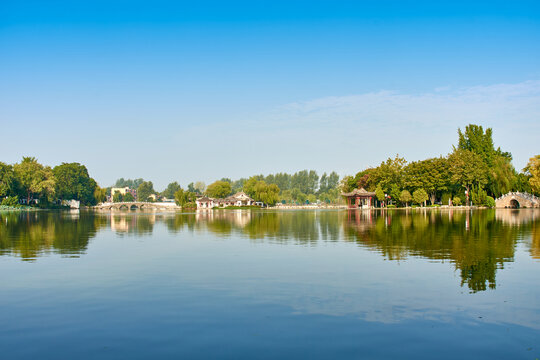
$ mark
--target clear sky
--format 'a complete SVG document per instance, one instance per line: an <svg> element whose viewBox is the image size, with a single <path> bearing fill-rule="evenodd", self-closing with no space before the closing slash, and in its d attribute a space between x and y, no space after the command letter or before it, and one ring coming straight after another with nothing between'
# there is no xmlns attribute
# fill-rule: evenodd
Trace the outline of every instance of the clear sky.
<svg viewBox="0 0 540 360"><path fill-rule="evenodd" d="M183 185L200 179L208 183L222 177L238 178L254 174L307 169L352 174L398 153L410 161L448 154L457 140L457 128L474 122L494 129L495 144L514 154L514 165L520 170L531 156L540 153L540 1L185 1L6 1L0 3L0 161L15 163L23 156L36 156L40 162L54 166L62 162L83 162L101 186L110 186L118 177L151 179L158 190L173 180Z"/></svg>

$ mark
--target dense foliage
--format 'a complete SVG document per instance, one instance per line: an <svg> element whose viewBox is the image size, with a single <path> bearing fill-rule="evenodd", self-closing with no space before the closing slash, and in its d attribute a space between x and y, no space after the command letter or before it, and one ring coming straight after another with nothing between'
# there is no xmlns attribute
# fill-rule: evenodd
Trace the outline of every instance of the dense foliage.
<svg viewBox="0 0 540 360"><path fill-rule="evenodd" d="M383 162L377 168L369 168L359 172L354 176L347 176L342 181L342 190L348 192L356 188L363 188L369 191L375 191L377 199L384 204L388 198L405 206L411 199L408 197L412 194L412 200L418 204L424 204L428 199L432 205L438 202L445 204L452 202L455 206L468 201L478 205L493 206L494 199L510 191L527 192L540 195L540 155L533 157L522 173L518 173L511 164L512 157L510 153L494 147L491 128L484 130L481 126L470 124L462 131L458 128L458 144L448 156L415 161L409 163L398 155ZM429 197L424 200L423 192Z"/></svg>
<svg viewBox="0 0 540 360"><path fill-rule="evenodd" d="M26 204L38 203L44 206L60 203L61 200L79 200L82 205L95 205L103 193L94 179L90 177L85 166L78 163L63 163L53 168L40 164L35 157L23 157L20 163L10 165L0 162L0 197L8 203L17 203L24 200Z"/></svg>

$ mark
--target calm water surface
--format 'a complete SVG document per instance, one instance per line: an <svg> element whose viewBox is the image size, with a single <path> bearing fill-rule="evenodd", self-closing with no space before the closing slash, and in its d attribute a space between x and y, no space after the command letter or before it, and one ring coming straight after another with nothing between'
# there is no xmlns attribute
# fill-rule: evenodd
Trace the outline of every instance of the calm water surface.
<svg viewBox="0 0 540 360"><path fill-rule="evenodd" d="M186 359L199 358L266 359L286 358L299 359L540 359L540 212L526 209L520 210L448 211L351 211L293 211L271 212L221 211L179 214L38 212L34 213L0 213L0 343L1 359Z"/></svg>

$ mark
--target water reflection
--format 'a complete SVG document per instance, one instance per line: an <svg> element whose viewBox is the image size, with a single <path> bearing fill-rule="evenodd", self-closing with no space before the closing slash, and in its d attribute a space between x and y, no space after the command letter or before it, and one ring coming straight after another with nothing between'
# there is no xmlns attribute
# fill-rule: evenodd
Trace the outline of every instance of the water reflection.
<svg viewBox="0 0 540 360"><path fill-rule="evenodd" d="M0 213L0 255L15 255L24 260L34 260L39 256L49 252L53 252L67 256L77 257L86 251L90 239L94 237L100 229L106 227L106 219L86 213L34 212L15 213Z"/></svg>
<svg viewBox="0 0 540 360"><path fill-rule="evenodd" d="M252 241L307 246L315 246L321 242L345 241L379 253L386 259L403 261L413 256L438 261L451 261L460 274L462 287L466 285L473 293L496 288L496 272L514 259L516 246L523 238L532 258L540 260L539 210L526 210L444 211L229 211L212 211L189 213L165 214L110 214L50 212L20 213L0 213L0 255L17 256L24 260L34 260L42 254L52 253L78 257L85 252L91 239L100 231L109 230L120 236L133 236L152 235L156 226L164 226L171 235L184 232L207 233L223 238L234 236L246 238Z"/></svg>
<svg viewBox="0 0 540 360"><path fill-rule="evenodd" d="M466 284L472 292L496 288L495 276L497 269L502 269L505 263L513 261L516 243L524 233L530 233L537 217L523 216L519 226L508 226L505 219L511 219L509 224L514 225L516 217L497 216L494 210L471 213L467 211L429 212L387 212L377 213L375 217L359 212L350 213L346 228L352 236L348 238L365 247L379 252L386 258L392 260L401 260L411 256L440 260L451 260L460 272L462 285Z"/></svg>

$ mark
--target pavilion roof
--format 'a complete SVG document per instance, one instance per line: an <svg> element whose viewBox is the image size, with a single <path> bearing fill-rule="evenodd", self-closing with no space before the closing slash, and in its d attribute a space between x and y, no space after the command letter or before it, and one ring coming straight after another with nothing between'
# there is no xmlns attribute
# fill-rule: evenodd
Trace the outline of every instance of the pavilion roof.
<svg viewBox="0 0 540 360"><path fill-rule="evenodd" d="M363 188L359 189L355 189L351 192L347 193L343 193L340 195L347 197L359 196L372 197L376 196L375 192L369 192L367 191Z"/></svg>

